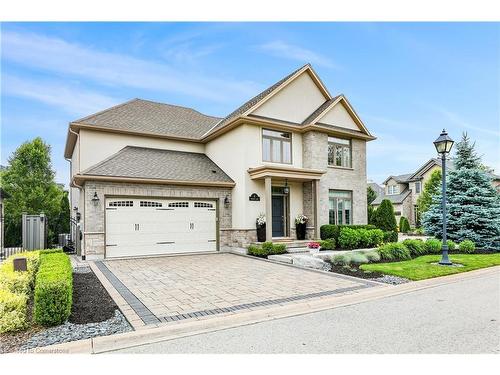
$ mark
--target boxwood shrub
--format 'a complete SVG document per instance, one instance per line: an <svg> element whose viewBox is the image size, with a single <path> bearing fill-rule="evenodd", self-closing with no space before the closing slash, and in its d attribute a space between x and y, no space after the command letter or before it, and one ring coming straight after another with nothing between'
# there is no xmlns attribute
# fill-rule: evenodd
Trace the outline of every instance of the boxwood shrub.
<svg viewBox="0 0 500 375"><path fill-rule="evenodd" d="M463 253L474 253L475 251L475 245L473 241L467 240L465 240L459 243L459 251Z"/></svg>
<svg viewBox="0 0 500 375"><path fill-rule="evenodd" d="M260 257L267 257L268 253L260 246L256 245L250 245L247 250L248 254L253 256Z"/></svg>
<svg viewBox="0 0 500 375"><path fill-rule="evenodd" d="M325 224L327 225L322 225L320 228L320 236L322 240L333 238L338 244L339 235L340 237L340 232L342 228L361 229L375 229L377 228L373 225L339 225Z"/></svg>
<svg viewBox="0 0 500 375"><path fill-rule="evenodd" d="M409 250L412 257L416 257L427 254L426 249L426 248L423 241L419 239L407 239L402 242L408 249Z"/></svg>
<svg viewBox="0 0 500 375"><path fill-rule="evenodd" d="M278 244L273 244L272 242L268 241L262 244L262 246L254 245L250 245L247 249L248 254L253 256L265 258L269 255L275 255L282 254L286 253L286 245L277 243Z"/></svg>
<svg viewBox="0 0 500 375"><path fill-rule="evenodd" d="M410 251L408 249L403 243L388 243L383 245L378 248L378 252L383 260L407 260L411 259Z"/></svg>
<svg viewBox="0 0 500 375"><path fill-rule="evenodd" d="M368 230L368 233L370 238L370 242L368 247L376 247L383 243L384 237L384 233L382 230L378 229L370 229L372 230Z"/></svg>
<svg viewBox="0 0 500 375"><path fill-rule="evenodd" d="M33 288L35 276L39 265L39 251L31 251L16 254L7 258L0 267L0 289L9 291L16 294L24 294L29 297L31 294ZM27 272L22 272L14 271L13 263L14 259L24 257L27 259Z"/></svg>
<svg viewBox="0 0 500 375"><path fill-rule="evenodd" d="M24 294L15 294L8 290L0 290L0 333L3 333L13 331L17 331L26 328L27 324L27 303L28 297Z"/></svg>
<svg viewBox="0 0 500 375"><path fill-rule="evenodd" d="M49 253L41 255L39 270L36 277L34 297L34 321L39 324L47 326L62 324L69 316L71 312L72 300L72 269L69 257L63 253Z"/></svg>
<svg viewBox="0 0 500 375"><path fill-rule="evenodd" d="M340 230L340 234L338 240L338 241L340 248L345 249L353 249L358 248L360 241L359 235L358 234L358 230L351 228L345 227Z"/></svg>
<svg viewBox="0 0 500 375"><path fill-rule="evenodd" d="M336 244L335 239L331 238L329 239L319 241L322 250L334 250L336 246Z"/></svg>
<svg viewBox="0 0 500 375"><path fill-rule="evenodd" d="M286 253L286 245L284 244L272 244L272 246L270 254L275 255L282 254Z"/></svg>

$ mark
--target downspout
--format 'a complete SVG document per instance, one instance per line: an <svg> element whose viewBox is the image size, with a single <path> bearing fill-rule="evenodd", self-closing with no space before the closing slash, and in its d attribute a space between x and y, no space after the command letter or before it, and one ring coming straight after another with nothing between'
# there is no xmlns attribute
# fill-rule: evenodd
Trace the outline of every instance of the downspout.
<svg viewBox="0 0 500 375"><path fill-rule="evenodd" d="M73 197L71 188L74 186L80 190L80 194L84 194L83 190L83 186L79 185L73 180L72 171L72 160L68 158L64 157L66 158L64 159L70 163L70 183L69 185L70 199L73 204ZM84 247L82 248L80 239L78 239L78 243L81 248L81 252L82 260L85 260L86 256L86 254L84 254ZM77 137L77 142L79 138L79 134L75 132L69 126L68 131L73 134ZM80 228L81 227L77 226L78 230L78 233L76 233L76 236L80 237Z"/></svg>

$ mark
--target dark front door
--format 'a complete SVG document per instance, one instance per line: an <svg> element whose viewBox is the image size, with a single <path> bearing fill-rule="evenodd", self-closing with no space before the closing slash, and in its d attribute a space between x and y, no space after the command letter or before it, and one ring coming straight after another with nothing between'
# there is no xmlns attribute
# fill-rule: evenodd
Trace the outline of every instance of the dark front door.
<svg viewBox="0 0 500 375"><path fill-rule="evenodd" d="M285 207L284 202L285 196L272 196L272 237L284 237L285 233L284 232L284 225Z"/></svg>

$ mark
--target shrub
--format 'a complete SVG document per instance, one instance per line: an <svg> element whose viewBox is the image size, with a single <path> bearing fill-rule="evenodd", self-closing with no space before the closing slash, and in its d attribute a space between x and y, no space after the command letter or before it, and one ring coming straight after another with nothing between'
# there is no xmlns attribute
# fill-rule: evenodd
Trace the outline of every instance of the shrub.
<svg viewBox="0 0 500 375"><path fill-rule="evenodd" d="M400 217L399 226L399 231L402 233L408 233L410 230L410 225L408 219L403 216Z"/></svg>
<svg viewBox="0 0 500 375"><path fill-rule="evenodd" d="M336 246L335 239L331 238L329 239L328 239L320 241L320 243L321 249L326 250L331 250L335 249Z"/></svg>
<svg viewBox="0 0 500 375"><path fill-rule="evenodd" d="M24 252L8 257L0 267L0 289L7 290L16 294L24 294L28 297L30 295L33 287L35 277L39 264L39 251L35 251L31 252ZM15 258L25 257L27 260L27 272L22 272L14 271L13 262Z"/></svg>
<svg viewBox="0 0 500 375"><path fill-rule="evenodd" d="M262 249L266 254L267 255L271 254L273 250L273 243L269 241L262 243Z"/></svg>
<svg viewBox="0 0 500 375"><path fill-rule="evenodd" d="M395 231L385 231L387 232L383 232L383 242L386 243L394 243L398 241L398 233Z"/></svg>
<svg viewBox="0 0 500 375"><path fill-rule="evenodd" d="M368 251L364 252L364 254L370 263L371 262L376 262L380 261L381 257L378 251L376 250L370 250L372 251Z"/></svg>
<svg viewBox="0 0 500 375"><path fill-rule="evenodd" d="M369 232L369 230L362 228L358 229L355 229L358 239L358 248L364 248L371 247L371 238Z"/></svg>
<svg viewBox="0 0 500 375"><path fill-rule="evenodd" d="M452 251L456 249L457 246L455 242L451 240L447 240L447 242L448 250Z"/></svg>
<svg viewBox="0 0 500 375"><path fill-rule="evenodd" d="M339 246L344 249L354 249L358 247L359 243L358 230L357 230L350 228L342 228L338 239Z"/></svg>
<svg viewBox="0 0 500 375"><path fill-rule="evenodd" d="M418 239L407 239L402 242L408 249L409 250L412 257L416 257L427 254L426 249L423 241Z"/></svg>
<svg viewBox="0 0 500 375"><path fill-rule="evenodd" d="M433 254L440 253L442 250L442 244L440 240L434 238L430 238L425 241L425 248L427 253L435 253Z"/></svg>
<svg viewBox="0 0 500 375"><path fill-rule="evenodd" d="M270 255L271 254L274 255L282 254L286 253L286 245L284 244L273 244Z"/></svg>
<svg viewBox="0 0 500 375"><path fill-rule="evenodd" d="M460 252L467 253L474 253L475 251L475 245L473 241L467 240L465 240L459 243L459 248Z"/></svg>
<svg viewBox="0 0 500 375"><path fill-rule="evenodd" d="M71 312L72 300L72 269L69 257L63 253L50 253L41 255L39 271L36 277L34 299L34 319L36 323L43 325L55 325L63 323L69 316Z"/></svg>
<svg viewBox="0 0 500 375"><path fill-rule="evenodd" d="M248 254L253 256L260 257L267 257L268 253L259 246L255 245L250 245L247 250Z"/></svg>
<svg viewBox="0 0 500 375"><path fill-rule="evenodd" d="M27 303L28 297L23 294L15 294L7 290L0 290L0 333L21 330L27 326Z"/></svg>
<svg viewBox="0 0 500 375"><path fill-rule="evenodd" d="M401 243L389 243L379 247L378 250L382 260L407 260L411 259L410 252L406 246Z"/></svg>
<svg viewBox="0 0 500 375"><path fill-rule="evenodd" d="M349 254L336 254L338 255L334 255L331 259L331 263L334 265L339 266L345 266L349 265L351 261L351 256L350 258Z"/></svg>
<svg viewBox="0 0 500 375"><path fill-rule="evenodd" d="M368 258L367 257L364 253L360 252L354 252L350 254L350 260L351 264L355 264L357 265L361 264L365 264L369 262Z"/></svg>
<svg viewBox="0 0 500 375"><path fill-rule="evenodd" d="M337 225L328 224L320 226L320 238L323 240L333 238L338 245L338 239L342 228L361 229L376 229L376 226L372 225Z"/></svg>
<svg viewBox="0 0 500 375"><path fill-rule="evenodd" d="M397 231L397 225L395 217L394 210L393 206L390 200L384 199L376 210L373 219L373 221L376 227L385 231Z"/></svg>
<svg viewBox="0 0 500 375"><path fill-rule="evenodd" d="M378 229L370 229L372 230L368 230L369 238L370 238L368 247L376 247L380 245L383 242L384 238L384 234L382 230Z"/></svg>

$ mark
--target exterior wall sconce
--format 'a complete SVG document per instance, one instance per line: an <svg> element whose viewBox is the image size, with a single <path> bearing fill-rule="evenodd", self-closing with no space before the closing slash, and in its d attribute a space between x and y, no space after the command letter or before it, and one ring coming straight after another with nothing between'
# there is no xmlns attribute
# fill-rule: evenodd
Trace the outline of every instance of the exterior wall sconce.
<svg viewBox="0 0 500 375"><path fill-rule="evenodd" d="M223 202L224 203L224 207L227 208L228 208L230 203L229 196L230 195L226 195Z"/></svg>
<svg viewBox="0 0 500 375"><path fill-rule="evenodd" d="M94 194L91 200L92 204L95 206L97 206L98 205L100 200L97 194L97 192L94 192Z"/></svg>
<svg viewBox="0 0 500 375"><path fill-rule="evenodd" d="M289 194L290 188L289 190L287 179L285 179L285 186L283 190L284 194Z"/></svg>

